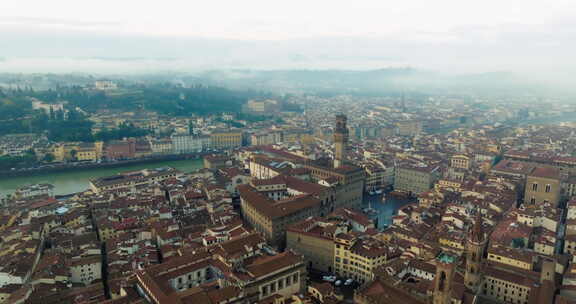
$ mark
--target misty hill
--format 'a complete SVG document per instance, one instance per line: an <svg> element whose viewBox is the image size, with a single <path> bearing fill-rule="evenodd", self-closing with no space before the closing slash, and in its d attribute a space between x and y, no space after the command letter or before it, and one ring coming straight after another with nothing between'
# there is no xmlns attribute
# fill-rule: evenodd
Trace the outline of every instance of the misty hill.
<svg viewBox="0 0 576 304"><path fill-rule="evenodd" d="M397 94L408 91L426 93L496 94L537 93L545 90L542 86L521 80L511 73L504 72L452 75L410 68L391 68L363 71L329 70L283 70L267 71L245 70L217 70L196 74L197 77L207 82L235 88L247 88L262 89L290 93L298 92L303 93L365 94L371 95L386 94Z"/></svg>
<svg viewBox="0 0 576 304"><path fill-rule="evenodd" d="M179 104L191 111L209 111L196 103L213 97L219 100L226 99L226 95L232 98L233 107L224 106L221 111L233 111L239 105L237 98L244 99L259 96L264 97L269 94L262 92L285 93L324 94L397 95L406 92L426 94L512 95L517 94L537 94L548 93L547 88L537 83L526 81L511 73L501 72L470 74L448 74L411 68L388 68L361 71L343 70L249 70L245 69L215 70L194 73L176 72L168 72L148 74L118 75L64 74L0 74L0 87L31 87L37 89L42 89L72 86L84 86L102 78L111 79L125 86L141 86L152 88L151 94L127 96L127 102L132 103L143 100L143 104L154 107L153 102L148 101L152 96L167 94L162 101L173 105L171 110L167 108L161 110L170 112L177 109L179 92L175 94L158 84L166 84L175 88L191 88L186 96L190 96L191 104Z"/></svg>
<svg viewBox="0 0 576 304"><path fill-rule="evenodd" d="M161 114L176 115L205 114L227 112L240 112L244 103L250 99L271 96L265 94L247 90L232 90L219 87L198 85L190 87L185 87L168 84L140 85L131 84L126 84L115 90L106 92L97 90L90 90L80 86L50 88L46 90L35 90L30 88L0 91L0 96L4 96L4 102L0 105L11 113L22 114L14 109L24 107L28 112L31 108L29 103L21 102L15 105L15 101L19 101L24 97L34 97L46 102L67 101L70 108L79 107L86 111L92 112L105 109L132 111L138 109L143 109L157 112Z"/></svg>

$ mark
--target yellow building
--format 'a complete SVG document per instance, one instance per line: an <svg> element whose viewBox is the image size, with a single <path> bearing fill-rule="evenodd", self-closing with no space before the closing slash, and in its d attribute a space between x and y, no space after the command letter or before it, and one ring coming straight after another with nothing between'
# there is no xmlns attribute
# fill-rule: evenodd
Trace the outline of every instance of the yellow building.
<svg viewBox="0 0 576 304"><path fill-rule="evenodd" d="M210 135L211 148L215 149L227 149L234 148L242 146L242 131L221 131L219 132L215 132Z"/></svg>
<svg viewBox="0 0 576 304"><path fill-rule="evenodd" d="M65 157L65 152L64 145L60 144L56 144L58 145L53 146L52 154L54 155L54 160L60 162L64 161Z"/></svg>
<svg viewBox="0 0 576 304"><path fill-rule="evenodd" d="M465 248L464 243L464 238L456 238L455 236L446 234L448 235L446 235L439 237L438 241L439 243L444 249L452 251L458 253L463 253Z"/></svg>
<svg viewBox="0 0 576 304"><path fill-rule="evenodd" d="M456 192L460 192L462 184L462 182L453 180L445 179L441 179L434 185L434 189L439 192L443 189L445 189Z"/></svg>
<svg viewBox="0 0 576 304"><path fill-rule="evenodd" d="M98 236L101 242L104 242L110 239L116 238L121 233L114 228L113 223L106 219L101 219L98 223Z"/></svg>
<svg viewBox="0 0 576 304"><path fill-rule="evenodd" d="M309 131L308 131L304 129L300 130L293 129L289 130L285 130L283 133L283 142L290 143L295 143L299 142L304 141L304 138L310 138Z"/></svg>
<svg viewBox="0 0 576 304"><path fill-rule="evenodd" d="M532 270L533 257L527 251L516 249L500 247L492 246L488 251L488 256L487 260L490 262L494 262L504 264L513 267L529 271Z"/></svg>
<svg viewBox="0 0 576 304"><path fill-rule="evenodd" d="M533 286L537 286L538 280L532 278L523 274L512 272L508 272L491 267L486 270L484 282L483 294L507 303L528 303Z"/></svg>
<svg viewBox="0 0 576 304"><path fill-rule="evenodd" d="M455 168L464 169L469 169L470 167L470 158L467 156L462 154L458 154L451 157L450 162L451 167Z"/></svg>
<svg viewBox="0 0 576 304"><path fill-rule="evenodd" d="M0 232L1 232L12 226L17 218L17 216L15 215L3 215L5 216L0 216Z"/></svg>
<svg viewBox="0 0 576 304"><path fill-rule="evenodd" d="M269 99L265 100L249 100L244 106L244 111L247 112L257 114L265 114L269 115L274 112L278 111L280 108L278 101Z"/></svg>
<svg viewBox="0 0 576 304"><path fill-rule="evenodd" d="M102 141L98 141L94 143L96 154L96 159L102 159L103 155L104 147L104 142Z"/></svg>
<svg viewBox="0 0 576 304"><path fill-rule="evenodd" d="M554 237L540 236L534 243L534 251L540 254L545 255L552 256L554 255L556 242Z"/></svg>
<svg viewBox="0 0 576 304"><path fill-rule="evenodd" d="M78 146L78 150L76 150L75 158L79 161L95 161L98 159L98 155L95 144L82 144Z"/></svg>
<svg viewBox="0 0 576 304"><path fill-rule="evenodd" d="M564 251L567 253L574 255L576 254L576 235L567 235L565 239L564 247Z"/></svg>
<svg viewBox="0 0 576 304"><path fill-rule="evenodd" d="M75 154L80 150L80 146L76 143L65 143L63 144L59 144L53 148L53 154L55 158L55 161L61 162L66 161L70 161L74 159L74 154Z"/></svg>
<svg viewBox="0 0 576 304"><path fill-rule="evenodd" d="M384 243L375 239L362 239L356 238L352 233L340 233L333 238L335 243L334 264L335 274L347 278L351 278L362 284L374 280L374 270L380 266L386 263L392 258L399 256L398 252L390 252L389 247Z"/></svg>
<svg viewBox="0 0 576 304"><path fill-rule="evenodd" d="M488 152L500 154L501 153L501 149L500 145L494 144L489 144L484 147L486 147L486 151Z"/></svg>

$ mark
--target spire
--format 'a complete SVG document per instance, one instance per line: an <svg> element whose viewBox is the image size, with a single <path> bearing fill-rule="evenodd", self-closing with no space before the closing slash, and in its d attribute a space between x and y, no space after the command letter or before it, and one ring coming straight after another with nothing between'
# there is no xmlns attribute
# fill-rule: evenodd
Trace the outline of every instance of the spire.
<svg viewBox="0 0 576 304"><path fill-rule="evenodd" d="M471 232L470 241L478 243L482 243L484 240L484 234L482 222L482 217L480 212L478 210L475 220L474 225Z"/></svg>

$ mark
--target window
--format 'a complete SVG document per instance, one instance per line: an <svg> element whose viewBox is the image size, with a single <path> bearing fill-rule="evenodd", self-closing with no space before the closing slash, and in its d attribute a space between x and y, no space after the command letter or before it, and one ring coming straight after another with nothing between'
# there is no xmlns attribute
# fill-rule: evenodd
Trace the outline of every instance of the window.
<svg viewBox="0 0 576 304"><path fill-rule="evenodd" d="M549 184L548 183L545 187L545 192L547 193L551 192L551 185Z"/></svg>
<svg viewBox="0 0 576 304"><path fill-rule="evenodd" d="M532 191L537 191L538 187L538 184L537 183L533 183L532 187Z"/></svg>

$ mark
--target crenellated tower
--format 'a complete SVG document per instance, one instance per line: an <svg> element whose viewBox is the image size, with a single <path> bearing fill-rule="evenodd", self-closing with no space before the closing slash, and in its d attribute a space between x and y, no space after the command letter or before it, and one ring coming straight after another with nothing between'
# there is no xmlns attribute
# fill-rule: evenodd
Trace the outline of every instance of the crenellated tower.
<svg viewBox="0 0 576 304"><path fill-rule="evenodd" d="M482 273L481 269L483 262L483 257L486 246L486 238L483 229L481 212L478 212L473 227L470 232L467 242L466 251L466 268L464 281L467 288L475 292L480 284L482 277Z"/></svg>
<svg viewBox="0 0 576 304"><path fill-rule="evenodd" d="M335 145L334 158L334 167L337 168L341 167L343 165L346 158L346 153L348 142L349 136L349 132L347 126L347 117L341 113L336 116L336 126L334 132L334 141Z"/></svg>

